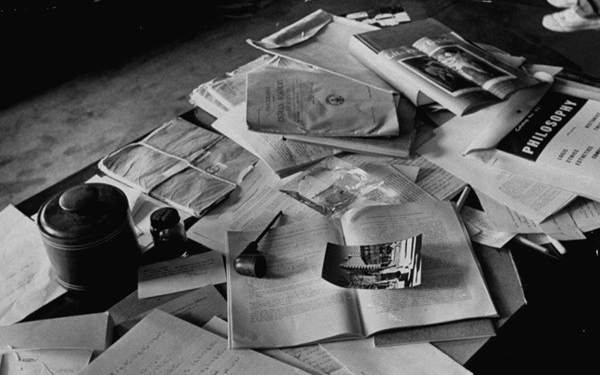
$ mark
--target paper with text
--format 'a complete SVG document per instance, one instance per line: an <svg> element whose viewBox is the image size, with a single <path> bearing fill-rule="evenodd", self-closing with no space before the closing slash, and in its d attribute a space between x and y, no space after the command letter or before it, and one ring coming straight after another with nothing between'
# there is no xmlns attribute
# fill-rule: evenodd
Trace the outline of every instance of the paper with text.
<svg viewBox="0 0 600 375"><path fill-rule="evenodd" d="M175 259L148 265L145 265L138 268L138 298L144 298L202 287L208 285L214 285L226 282L225 270L222 255L214 251L209 251L204 253Z"/></svg>
<svg viewBox="0 0 600 375"><path fill-rule="evenodd" d="M178 375L207 372L214 374L246 375L253 374L281 374L298 372L297 369L252 351L242 351L228 350L226 340L210 332L159 310L155 310L83 370L79 375L104 374L125 375L146 374L150 373L158 375Z"/></svg>
<svg viewBox="0 0 600 375"><path fill-rule="evenodd" d="M28 315L66 292L57 282L38 229L35 223L19 211L16 207L9 205L0 212L0 271L0 326L16 323Z"/></svg>
<svg viewBox="0 0 600 375"><path fill-rule="evenodd" d="M398 205L376 205L350 210L338 221L321 218L275 227L265 236L259 246L267 258L267 277L260 279L242 276L233 271L232 261L257 234L253 232L228 232L229 255L227 264L228 288L228 321L230 325L230 346L236 348L266 348L301 345L326 340L365 337L387 329L419 326L478 317L493 317L497 315L466 232L452 202L431 201ZM372 244L395 241L412 236L423 233L423 273L421 286L400 291L384 290L360 290L335 287L320 277L327 243L350 244Z"/></svg>
<svg viewBox="0 0 600 375"><path fill-rule="evenodd" d="M2 359L0 366L0 375L36 375L43 374L47 370L49 374L60 375L76 374L89 364L93 353L93 349L83 348L55 348L51 349L14 349L4 353Z"/></svg>

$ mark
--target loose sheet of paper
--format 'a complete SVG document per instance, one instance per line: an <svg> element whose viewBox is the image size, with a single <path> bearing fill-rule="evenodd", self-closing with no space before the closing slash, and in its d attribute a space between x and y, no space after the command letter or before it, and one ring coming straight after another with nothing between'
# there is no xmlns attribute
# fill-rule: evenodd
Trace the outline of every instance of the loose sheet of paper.
<svg viewBox="0 0 600 375"><path fill-rule="evenodd" d="M137 315L131 317L125 321L121 321L115 325L115 331L120 337L146 316L155 308L164 312L168 313L195 325L202 326L214 317L225 319L227 315L226 299L218 292L214 286L209 285L185 293L178 297L161 304L151 307Z"/></svg>
<svg viewBox="0 0 600 375"><path fill-rule="evenodd" d="M38 229L35 223L20 212L16 207L9 205L0 214L0 274L0 326L16 323L34 311L66 292L57 282Z"/></svg>
<svg viewBox="0 0 600 375"><path fill-rule="evenodd" d="M93 353L93 349L83 348L55 348L51 349L14 349L4 353L0 367L0 375L37 375L46 374L61 375L76 374L89 364Z"/></svg>
<svg viewBox="0 0 600 375"><path fill-rule="evenodd" d="M210 284L214 285L226 282L226 278L224 264L222 256L217 252L213 251L209 251L204 253L143 266L139 267L138 272L138 298L145 298L187 290L202 287Z"/></svg>
<svg viewBox="0 0 600 375"><path fill-rule="evenodd" d="M471 372L467 370L431 344L426 343L387 347L375 347L372 339L364 339L331 343L319 344L329 353L356 374L373 375L401 374L405 375L418 374L444 374L449 375L470 374Z"/></svg>
<svg viewBox="0 0 600 375"><path fill-rule="evenodd" d="M314 162L335 154L339 152L328 147L316 146L294 142L285 142L280 135L254 132L247 129L246 118L246 105L244 103L232 109L217 120L212 124L213 128L230 138L244 148L266 162L269 167L277 174L283 176L287 175L310 163Z"/></svg>
<svg viewBox="0 0 600 375"><path fill-rule="evenodd" d="M555 212L564 207L577 196L572 193L537 181L496 169L476 160L463 156L462 152L475 136L473 129L477 129L478 123L471 120L471 116L465 116L452 119L436 129L435 137L424 143L416 151L432 162L452 173L475 188L483 192L499 202L539 223Z"/></svg>
<svg viewBox="0 0 600 375"><path fill-rule="evenodd" d="M517 234L515 233L507 232L499 230L493 225L484 211L475 209L468 206L464 206L461 211L461 216L465 222L479 229L479 232L471 236L471 241L496 248L501 248L513 238Z"/></svg>
<svg viewBox="0 0 600 375"><path fill-rule="evenodd" d="M159 310L155 310L83 370L79 375L103 374L123 375L149 373L157 375L175 375L204 373L237 375L260 374L272 374L301 373L299 370L253 351L227 350L227 340L212 333Z"/></svg>

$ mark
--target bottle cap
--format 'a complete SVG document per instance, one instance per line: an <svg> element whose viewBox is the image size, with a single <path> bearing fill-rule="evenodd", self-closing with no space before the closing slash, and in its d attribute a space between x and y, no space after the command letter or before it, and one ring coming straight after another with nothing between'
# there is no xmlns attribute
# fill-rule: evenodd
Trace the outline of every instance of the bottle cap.
<svg viewBox="0 0 600 375"><path fill-rule="evenodd" d="M165 207L156 210L152 213L150 219L152 227L158 230L163 230L174 226L179 223L180 219L179 213L176 209L169 207Z"/></svg>

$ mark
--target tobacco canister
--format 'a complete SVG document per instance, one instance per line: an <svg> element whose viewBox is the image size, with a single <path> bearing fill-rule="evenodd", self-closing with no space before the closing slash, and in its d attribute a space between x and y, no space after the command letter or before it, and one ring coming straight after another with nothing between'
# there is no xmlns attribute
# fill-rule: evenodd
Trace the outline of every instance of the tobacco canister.
<svg viewBox="0 0 600 375"><path fill-rule="evenodd" d="M100 183L90 183L73 187L49 199L39 210L37 222L48 255L59 283L67 289L80 291L99 290L121 286L125 283L135 283L140 252L131 214L125 194L119 189L111 185Z"/></svg>

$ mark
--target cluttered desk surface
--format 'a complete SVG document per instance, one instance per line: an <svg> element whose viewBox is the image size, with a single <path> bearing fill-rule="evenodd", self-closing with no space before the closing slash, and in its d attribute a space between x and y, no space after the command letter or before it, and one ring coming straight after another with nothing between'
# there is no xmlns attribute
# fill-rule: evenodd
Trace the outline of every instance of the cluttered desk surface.
<svg viewBox="0 0 600 375"><path fill-rule="evenodd" d="M63 370L85 373L170 373L206 370L240 373L386 374L397 373L574 373L593 365L598 340L596 303L600 217L599 141L600 85L584 52L549 48L553 35L517 21L529 12L548 13L549 8L491 2L461 1L442 3L407 1L376 19L375 9L325 4L296 8L269 35L248 35L244 42L258 53L241 66L197 87L189 96L194 108L43 192L1 213L4 247L17 250L1 256L15 266L5 267L0 345L2 371L36 371L48 374ZM159 243L150 214L163 207L175 208L186 232L176 251ZM123 247L126 229L105 219L127 222L130 214L137 257L130 258ZM265 7L257 17L267 17L282 10L286 2ZM23 233L34 232L36 240L19 241ZM87 256L70 258L73 251L89 251ZM110 206L109 216L95 215Z"/></svg>

